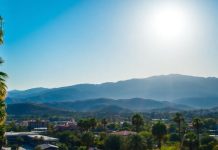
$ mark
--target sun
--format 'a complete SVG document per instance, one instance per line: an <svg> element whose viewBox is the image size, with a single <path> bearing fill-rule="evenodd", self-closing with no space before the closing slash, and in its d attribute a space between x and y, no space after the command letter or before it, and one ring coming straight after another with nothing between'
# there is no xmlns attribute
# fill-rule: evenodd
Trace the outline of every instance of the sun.
<svg viewBox="0 0 218 150"><path fill-rule="evenodd" d="M190 31L189 32L190 26L189 14L188 11L186 9L178 5L165 4L167 5L162 5L155 7L149 12L148 23L148 28L151 36L157 40L164 42L172 42L176 40L181 40L185 38Z"/></svg>

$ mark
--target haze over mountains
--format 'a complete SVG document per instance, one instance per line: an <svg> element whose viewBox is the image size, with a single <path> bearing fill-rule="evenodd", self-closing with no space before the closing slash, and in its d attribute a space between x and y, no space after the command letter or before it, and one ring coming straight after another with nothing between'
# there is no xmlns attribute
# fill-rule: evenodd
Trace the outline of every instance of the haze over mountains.
<svg viewBox="0 0 218 150"><path fill-rule="evenodd" d="M24 103L45 103L48 105L57 107L61 106L66 108L72 105L72 107L67 109L81 111L91 109L92 105L96 109L105 106L115 106L130 110L141 111L147 109L151 109L167 107L172 107L185 109L193 107L194 108L208 108L218 106L218 78L212 77L207 78L190 76L175 74L170 75L163 75L150 77L142 79L134 79L116 82L115 83L91 84L82 84L65 87L55 88L51 89L43 88L37 88L31 89L24 91L10 91L7 98L7 104ZM140 108L140 105L134 106L134 105L139 102L143 103ZM78 109L82 102L82 107ZM85 109L87 105L89 108Z"/></svg>
<svg viewBox="0 0 218 150"><path fill-rule="evenodd" d="M149 99L133 98L135 99L122 99L118 100L110 99L101 98L97 99L93 99L80 101L70 102L63 102L41 103L21 103L9 104L7 110L7 112L11 115L25 115L29 114L33 115L48 114L66 114L70 112L81 112L100 113L104 112L105 113L113 113L117 114L121 113L142 112L163 111L161 110L168 111L173 111L190 110L191 108L187 106L178 104L171 103L166 101L157 101Z"/></svg>

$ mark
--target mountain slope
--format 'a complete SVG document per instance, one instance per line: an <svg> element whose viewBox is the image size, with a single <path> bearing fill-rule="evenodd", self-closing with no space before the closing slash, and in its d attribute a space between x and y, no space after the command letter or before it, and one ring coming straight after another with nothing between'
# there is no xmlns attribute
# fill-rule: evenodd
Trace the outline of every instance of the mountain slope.
<svg viewBox="0 0 218 150"><path fill-rule="evenodd" d="M175 103L182 104L197 108L211 108L217 106L218 106L218 97L186 97L188 98L183 98L175 100Z"/></svg>
<svg viewBox="0 0 218 150"><path fill-rule="evenodd" d="M80 100L101 98L102 97L114 99L128 99L132 98L137 97L148 99L155 99L160 100L173 101L176 99L181 99L189 97L202 98L214 97L218 97L218 78L214 78L210 77L209 78L189 76L173 74L169 75L155 76L143 79L134 79L112 83L94 84L82 84L65 87L50 89L46 89L36 90L35 92L25 91L16 91L16 94L10 91L7 99L7 103L35 102L52 102L75 101Z"/></svg>
<svg viewBox="0 0 218 150"><path fill-rule="evenodd" d="M44 115L61 115L70 113L71 112L67 111L51 107L47 105L41 104L25 103L21 103L17 104L9 104L7 107L7 113L10 115L39 115L37 116Z"/></svg>
<svg viewBox="0 0 218 150"><path fill-rule="evenodd" d="M98 99L93 99L81 101L71 102L60 102L50 103L46 103L46 105L51 106L55 108L68 110L71 111L75 111L86 112L99 110L105 108L107 108L107 111L110 107L111 109L110 111L114 110L111 108L116 107L121 108L129 111L138 112L143 112L154 109L158 109L168 107L174 107L175 109L188 110L192 108L184 105L180 105L164 101L159 101L148 99L135 98L131 99L121 99L117 100L101 98Z"/></svg>
<svg viewBox="0 0 218 150"><path fill-rule="evenodd" d="M164 101L162 101L162 102L149 99L142 99L138 98L130 99L123 99L119 100L107 99L102 98L100 99L94 99L82 101L70 102L65 102L45 103L41 104L29 103L25 103L9 104L7 107L7 113L10 115L35 115L39 116L44 115L62 115L71 114L74 112L88 112L92 113L111 114L129 113L134 112L144 112L156 110L164 110L170 108L174 108L173 111L180 110L190 110L191 108L187 106L183 105L179 105L172 103Z"/></svg>

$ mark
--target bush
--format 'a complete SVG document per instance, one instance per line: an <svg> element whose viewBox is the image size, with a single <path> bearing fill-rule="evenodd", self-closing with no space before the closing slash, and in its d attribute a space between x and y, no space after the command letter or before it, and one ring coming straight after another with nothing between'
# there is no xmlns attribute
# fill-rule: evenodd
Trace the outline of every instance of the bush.
<svg viewBox="0 0 218 150"><path fill-rule="evenodd" d="M170 133L169 140L172 142L176 142L180 141L180 138L178 134L176 133L172 133L171 135Z"/></svg>
<svg viewBox="0 0 218 150"><path fill-rule="evenodd" d="M123 141L122 138L122 137L115 135L111 135L107 137L105 141L104 148L105 146L105 150L121 150Z"/></svg>

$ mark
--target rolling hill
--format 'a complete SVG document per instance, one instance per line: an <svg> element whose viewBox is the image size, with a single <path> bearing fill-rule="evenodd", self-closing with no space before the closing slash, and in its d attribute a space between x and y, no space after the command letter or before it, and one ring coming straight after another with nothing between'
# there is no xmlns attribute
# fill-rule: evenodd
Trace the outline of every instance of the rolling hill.
<svg viewBox="0 0 218 150"><path fill-rule="evenodd" d="M13 91L9 92L7 99L7 104L18 103L43 103L64 102L68 101L72 102L80 100L95 99L101 98L116 99L129 99L137 97L147 99L152 99L159 100L170 101L181 104L189 105L193 107L205 106L203 101L200 99L206 99L210 98L210 105L206 107L214 106L213 107L218 105L218 78L212 77L207 78L182 75L174 74L164 75L150 77L142 79L134 79L116 82L114 83L112 82L100 84L82 84L65 87L55 88L51 89L41 88L30 89L25 91Z"/></svg>
<svg viewBox="0 0 218 150"><path fill-rule="evenodd" d="M72 102L64 102L46 103L46 105L47 105L55 108L68 110L70 111L89 112L100 110L104 108L108 108L117 107L124 109L128 111L137 112L142 112L149 111L153 109L158 109L168 107L172 107L176 109L187 110L191 109L192 108L185 105L180 105L169 102L163 101L159 101L148 99L135 98L131 99L120 99L116 100L112 99L98 98L100 99L93 99L80 101Z"/></svg>
<svg viewBox="0 0 218 150"><path fill-rule="evenodd" d="M47 105L41 104L25 103L20 103L18 104L9 104L7 107L7 113L10 115L35 115L39 116L44 115L60 115L72 113L69 111L68 111L51 107Z"/></svg>
<svg viewBox="0 0 218 150"><path fill-rule="evenodd" d="M180 105L169 102L163 101L157 101L149 99L133 98L135 99L121 99L117 100L111 99L100 98L98 99L93 99L81 101L71 102L64 102L42 103L21 103L9 104L7 107L7 111L9 115L59 115L68 114L73 112L77 112L108 113L112 113L117 114L121 113L142 112L146 112L156 110L170 110L167 108L173 108L174 111L186 110L190 110L191 108L187 106L183 105Z"/></svg>

